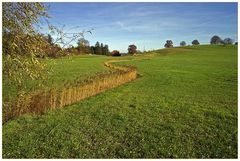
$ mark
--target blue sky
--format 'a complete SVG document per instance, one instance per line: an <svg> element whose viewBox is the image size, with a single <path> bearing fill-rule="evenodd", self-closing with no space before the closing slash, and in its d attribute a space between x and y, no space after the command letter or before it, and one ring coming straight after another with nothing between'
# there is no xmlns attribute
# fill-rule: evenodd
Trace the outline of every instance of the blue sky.
<svg viewBox="0 0 240 161"><path fill-rule="evenodd" d="M118 50L126 53L128 45L133 44L137 45L138 49L141 50L145 49L147 50L163 48L166 40L171 39L175 46L179 46L180 41L185 40L189 45L194 39L198 39L201 44L205 44L209 43L210 39L213 35L218 35L222 38L229 37L237 41L237 3L132 3L93 3L47 3L49 6L49 14L52 17L49 22L57 26L66 25L65 29L69 29L78 26L78 28L71 31L73 32L77 32L94 28L92 36L90 33L84 36L93 46L98 41L109 45L109 50Z"/></svg>

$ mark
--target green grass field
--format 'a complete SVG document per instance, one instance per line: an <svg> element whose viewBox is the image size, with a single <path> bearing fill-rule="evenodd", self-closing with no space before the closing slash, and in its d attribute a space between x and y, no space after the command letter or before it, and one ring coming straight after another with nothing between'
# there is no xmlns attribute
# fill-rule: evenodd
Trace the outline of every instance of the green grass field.
<svg viewBox="0 0 240 161"><path fill-rule="evenodd" d="M40 87L36 86L40 83L40 81L36 81L30 80L28 79L24 81L25 91L32 91L38 89L44 88L47 89L50 87L59 87L64 85L65 83L70 82L76 79L81 80L86 78L86 77L95 75L98 71L99 72L110 70L103 65L103 63L109 58L95 55L90 55L92 56L82 56L64 57L56 59L50 59L44 60L47 66L47 71L49 71L50 72L46 74L48 78L48 80L44 80L43 85L45 85ZM9 84L7 78L3 78L3 98L15 98L17 91L16 87L12 84Z"/></svg>
<svg viewBox="0 0 240 161"><path fill-rule="evenodd" d="M237 78L237 46L203 45L199 46L158 50L148 56L127 57L113 58L111 59L130 59L119 64L136 65L140 77L134 81L123 85L59 110L49 111L40 116L34 116L26 115L3 125L2 135L3 145L3 158L237 158L238 135ZM94 57L86 56L72 58L73 62L84 58L84 63L71 63L67 60L64 65L57 62L63 59L56 60L55 74L51 77L59 83L80 74L87 75L99 71L106 70L102 63L110 57Z"/></svg>

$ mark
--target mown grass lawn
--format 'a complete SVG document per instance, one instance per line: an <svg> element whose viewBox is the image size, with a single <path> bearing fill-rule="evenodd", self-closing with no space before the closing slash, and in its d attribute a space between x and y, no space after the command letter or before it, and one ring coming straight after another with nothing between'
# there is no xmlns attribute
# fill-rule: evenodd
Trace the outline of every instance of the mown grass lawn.
<svg viewBox="0 0 240 161"><path fill-rule="evenodd" d="M40 116L24 116L20 118L9 122L3 126L3 158L237 158L237 119L237 46L226 46L202 46L167 49L155 51L155 56L146 56L131 58L131 61L121 62L121 64L130 64L136 66L138 71L141 76L136 80L87 99L76 104L54 111L49 111ZM115 59L129 59L127 57ZM66 74L68 68L64 68ZM92 63L90 58L88 64Z"/></svg>

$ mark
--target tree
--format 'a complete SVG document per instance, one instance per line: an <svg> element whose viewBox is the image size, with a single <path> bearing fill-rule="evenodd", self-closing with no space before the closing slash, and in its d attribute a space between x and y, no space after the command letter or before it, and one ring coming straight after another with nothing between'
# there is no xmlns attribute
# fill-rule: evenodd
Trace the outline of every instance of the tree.
<svg viewBox="0 0 240 161"><path fill-rule="evenodd" d="M173 47L173 43L172 40L167 40L164 46L166 48L172 48Z"/></svg>
<svg viewBox="0 0 240 161"><path fill-rule="evenodd" d="M2 4L2 39L3 53L2 51L3 59L3 74L4 80L6 77L8 81L17 86L19 92L21 90L24 88L24 81L28 79L41 79L46 74L44 61L41 61L37 58L42 58L46 55L48 55L48 51L54 49L54 54L57 55L61 54L64 50L58 48L53 44L61 44L63 48L79 38L79 37L83 37L84 33L92 31L85 31L78 33L67 33L63 31L63 30L49 24L48 25L51 35L53 34L55 38L54 43L52 38L48 35L47 37L39 33L39 29L41 26L39 22L40 20L49 18L46 7L43 3L23 3L7 2ZM67 42L63 39L70 40ZM52 45L48 44L52 42Z"/></svg>
<svg viewBox="0 0 240 161"><path fill-rule="evenodd" d="M89 47L91 48L91 54L95 54L95 47L93 46Z"/></svg>
<svg viewBox="0 0 240 161"><path fill-rule="evenodd" d="M211 38L210 43L211 44L222 44L223 41L222 40L219 36L215 35Z"/></svg>
<svg viewBox="0 0 240 161"><path fill-rule="evenodd" d="M77 48L79 53L82 54L87 54L91 53L91 50L89 41L83 38L79 38L81 39L78 39L77 45L79 46Z"/></svg>
<svg viewBox="0 0 240 161"><path fill-rule="evenodd" d="M47 54L48 57L57 58L61 56L62 52L59 51L63 51L61 47L57 44L51 44L53 45L50 44L45 50Z"/></svg>
<svg viewBox="0 0 240 161"><path fill-rule="evenodd" d="M77 41L78 46L85 46L83 47L87 46L91 46L90 45L89 41L84 38L82 38L78 39L78 43Z"/></svg>
<svg viewBox="0 0 240 161"><path fill-rule="evenodd" d="M105 45L103 49L105 49L103 51L103 55L109 55L109 50L108 45Z"/></svg>
<svg viewBox="0 0 240 161"><path fill-rule="evenodd" d="M38 79L43 77L44 69L45 66L42 61L37 60L37 56L46 54L44 50L48 44L45 40L44 36L37 33L37 27L39 27L39 17L47 18L46 7L41 3L20 3L3 2L2 5L2 47L3 69L3 75L4 79L7 78L11 82L16 85L19 90L24 88L23 83L26 78L33 79Z"/></svg>
<svg viewBox="0 0 240 161"><path fill-rule="evenodd" d="M186 42L185 41L181 41L180 44L180 46L186 46Z"/></svg>
<svg viewBox="0 0 240 161"><path fill-rule="evenodd" d="M132 55L134 55L137 51L137 47L133 44L131 45L129 45L128 49L128 53Z"/></svg>
<svg viewBox="0 0 240 161"><path fill-rule="evenodd" d="M95 54L97 55L101 55L101 50L100 43L97 41L95 45Z"/></svg>
<svg viewBox="0 0 240 161"><path fill-rule="evenodd" d="M235 45L238 45L238 42L235 42Z"/></svg>
<svg viewBox="0 0 240 161"><path fill-rule="evenodd" d="M200 44L198 40L193 40L192 43L192 45L199 45Z"/></svg>
<svg viewBox="0 0 240 161"><path fill-rule="evenodd" d="M233 44L234 40L233 42L233 39L229 38L226 38L223 40L224 44L228 45L226 44Z"/></svg>
<svg viewBox="0 0 240 161"><path fill-rule="evenodd" d="M104 55L104 47L102 42L100 45L101 52L100 55Z"/></svg>
<svg viewBox="0 0 240 161"><path fill-rule="evenodd" d="M51 35L49 33L47 37L47 42L51 45L53 45L53 39Z"/></svg>

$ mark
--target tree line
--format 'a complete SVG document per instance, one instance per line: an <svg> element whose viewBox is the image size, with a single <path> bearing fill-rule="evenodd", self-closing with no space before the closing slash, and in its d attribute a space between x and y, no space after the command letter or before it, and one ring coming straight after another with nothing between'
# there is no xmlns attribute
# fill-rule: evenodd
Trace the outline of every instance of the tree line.
<svg viewBox="0 0 240 161"><path fill-rule="evenodd" d="M210 44L221 44L225 46L231 44L233 44L234 42L234 40L230 38L221 39L219 36L215 35L210 39ZM164 46L166 48L172 48L173 46L173 41L171 40L167 40ZM192 41L192 45L200 45L200 42L196 39ZM181 41L180 44L180 46L185 46L188 44L184 41ZM235 42L235 46L236 45L239 43L237 42Z"/></svg>
<svg viewBox="0 0 240 161"><path fill-rule="evenodd" d="M111 53L109 50L109 46L106 44L101 43L97 41L95 45L91 47L89 41L84 38L79 38L77 42L77 46L75 46L71 45L67 48L62 49L59 45L54 43L54 40L50 34L46 35L48 36L45 36L46 41L48 42L51 47L49 47L47 52L49 57L54 57L54 58L62 56L71 55L93 54L97 55L116 56L121 56L120 52L117 50L113 50ZM141 51L137 50L137 46L133 44L129 45L127 50L129 55L134 55L137 53L141 53L139 52ZM64 50L64 52L57 52L55 51L60 51L58 50Z"/></svg>
<svg viewBox="0 0 240 161"><path fill-rule="evenodd" d="M46 54L50 57L54 57L54 58L62 56L71 55L79 55L88 54L105 55L110 55L110 53L108 45L106 44L101 43L97 41L95 45L91 47L89 41L82 37L77 40L77 44L76 46L70 45L66 48L61 48L58 44L54 44L52 36L49 33L47 37L46 36L47 41L52 48L47 48L49 49L47 53L49 54ZM56 52L56 50L62 50L65 52L60 53Z"/></svg>

